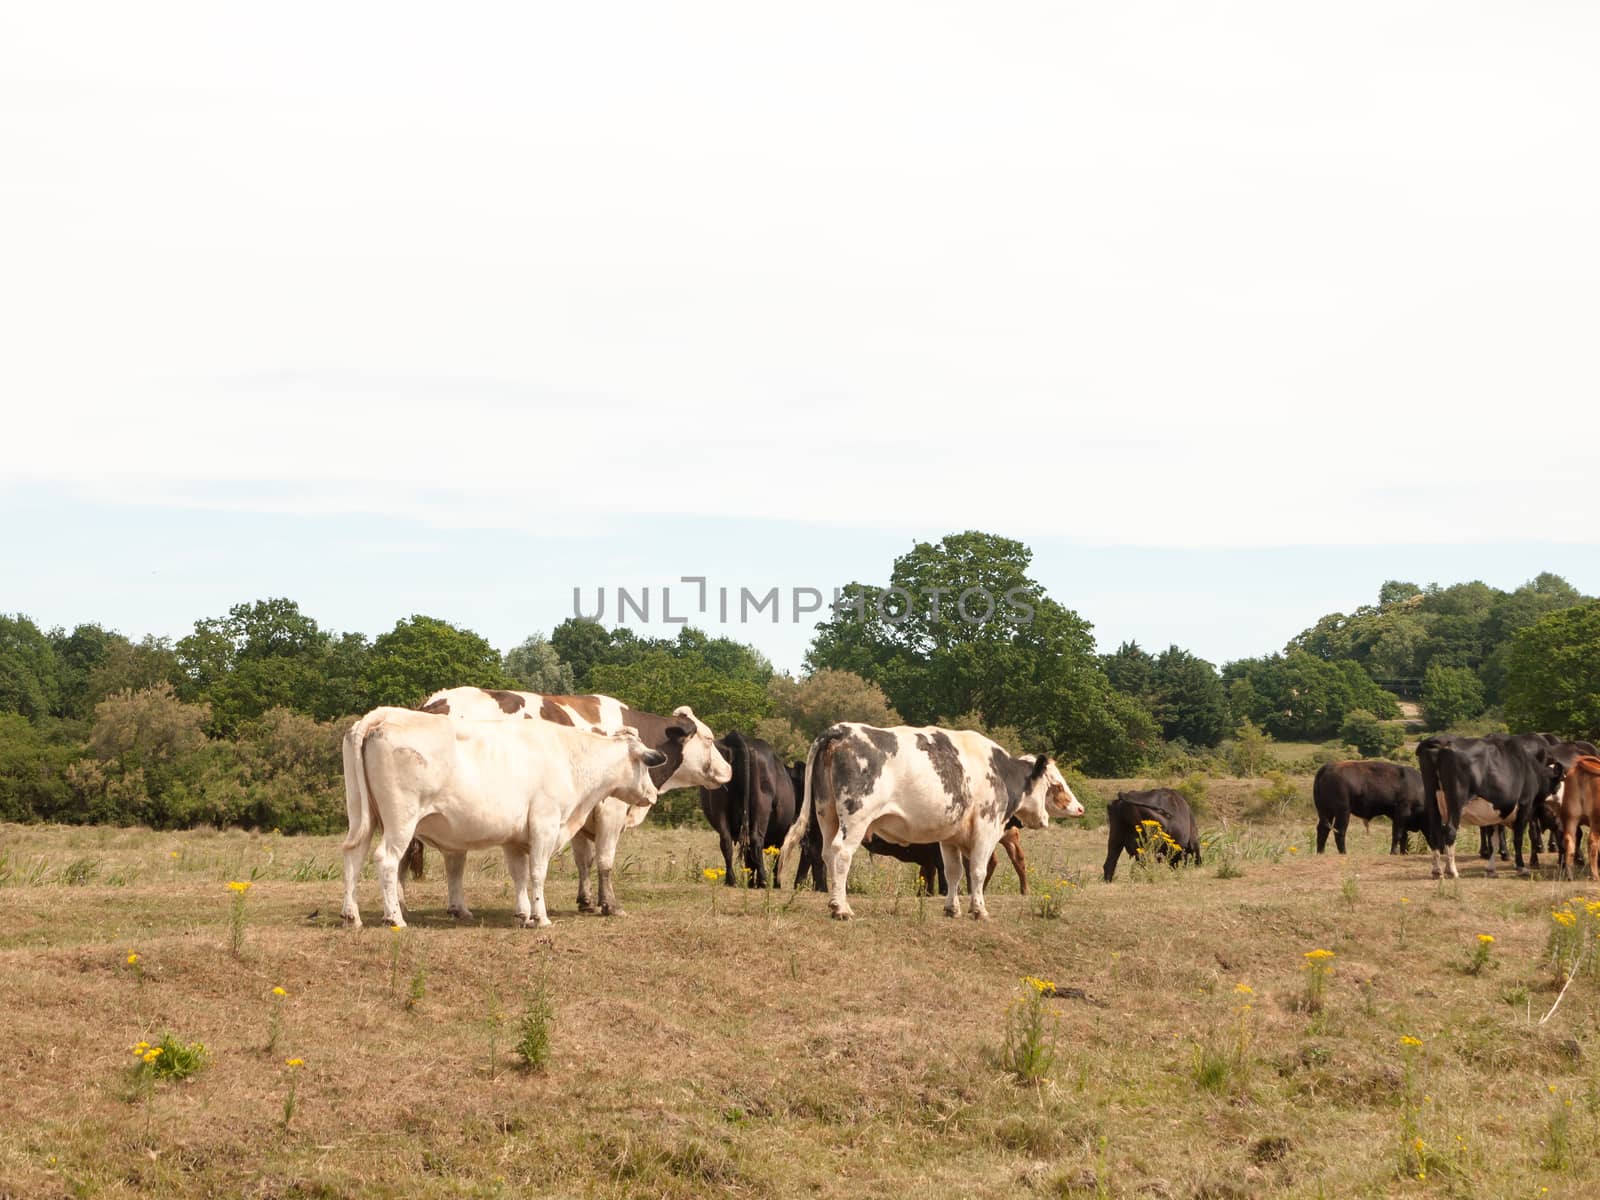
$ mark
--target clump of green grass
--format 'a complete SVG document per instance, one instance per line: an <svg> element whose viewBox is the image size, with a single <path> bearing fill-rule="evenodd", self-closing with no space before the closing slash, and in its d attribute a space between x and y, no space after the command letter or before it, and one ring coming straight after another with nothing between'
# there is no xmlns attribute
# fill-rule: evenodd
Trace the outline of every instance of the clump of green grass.
<svg viewBox="0 0 1600 1200"><path fill-rule="evenodd" d="M282 1034L284 1010L288 995L287 990L280 986L274 986L271 991L269 1025L265 1049L269 1054L276 1050Z"/></svg>
<svg viewBox="0 0 1600 1200"><path fill-rule="evenodd" d="M1038 1084L1049 1076L1055 1061L1054 1039L1046 1018L1045 996L1054 993L1053 982L1026 976L1022 982L1022 995L1012 1003L1007 1013L1005 1037L999 1056L1000 1066L1022 1084Z"/></svg>
<svg viewBox="0 0 1600 1200"><path fill-rule="evenodd" d="M514 1048L527 1070L540 1071L548 1064L551 1053L551 1030L554 1014L547 978L542 975L526 998L518 1025L518 1034Z"/></svg>
<svg viewBox="0 0 1600 1200"><path fill-rule="evenodd" d="M1467 975L1479 975L1492 966L1492 952L1495 939L1493 935L1481 932L1477 937L1469 959L1462 968Z"/></svg>
<svg viewBox="0 0 1600 1200"><path fill-rule="evenodd" d="M1314 949L1304 953L1302 967L1305 972L1305 985L1300 1001L1301 1010L1313 1014L1320 1013L1324 1008L1328 983L1332 973L1332 961L1336 956L1335 952L1325 949Z"/></svg>
<svg viewBox="0 0 1600 1200"><path fill-rule="evenodd" d="M234 958L242 957L245 936L245 918L246 896L253 883L235 879L226 884L233 894L229 916L229 949Z"/></svg>
<svg viewBox="0 0 1600 1200"><path fill-rule="evenodd" d="M1254 1005L1254 989L1242 982L1235 985L1234 994L1236 1001L1231 1024L1194 1044L1191 1059L1191 1077L1201 1090L1221 1094L1242 1083L1247 1074L1252 1033L1251 1021Z"/></svg>
<svg viewBox="0 0 1600 1200"><path fill-rule="evenodd" d="M1359 901L1359 877L1352 871L1345 874L1341 883L1341 895L1344 902L1348 907L1354 908Z"/></svg>
<svg viewBox="0 0 1600 1200"><path fill-rule="evenodd" d="M304 1060L298 1057L293 1057L285 1060L285 1068L288 1074L288 1086L283 1107L282 1122L283 1128L287 1130L291 1123L297 1107L297 1092L299 1075L304 1066Z"/></svg>
<svg viewBox="0 0 1600 1200"><path fill-rule="evenodd" d="M61 871L61 882L67 886L84 886L94 881L100 871L100 861L93 857L85 856L72 860Z"/></svg>
<svg viewBox="0 0 1600 1200"><path fill-rule="evenodd" d="M129 1048L137 1059L133 1069L135 1080L141 1082L186 1079L205 1067L209 1056L204 1045L198 1042L186 1043L166 1032L156 1044L142 1041Z"/></svg>
<svg viewBox="0 0 1600 1200"><path fill-rule="evenodd" d="M1571 1170L1573 1162L1571 1128L1572 1100L1559 1095L1555 1085L1549 1085L1550 1103L1546 1116L1543 1153L1539 1164L1545 1169L1556 1172L1565 1173Z"/></svg>
<svg viewBox="0 0 1600 1200"><path fill-rule="evenodd" d="M426 968L424 963L418 962L413 972L409 983L407 995L403 1003L403 1008L408 1012L415 1012L420 1006L426 994Z"/></svg>

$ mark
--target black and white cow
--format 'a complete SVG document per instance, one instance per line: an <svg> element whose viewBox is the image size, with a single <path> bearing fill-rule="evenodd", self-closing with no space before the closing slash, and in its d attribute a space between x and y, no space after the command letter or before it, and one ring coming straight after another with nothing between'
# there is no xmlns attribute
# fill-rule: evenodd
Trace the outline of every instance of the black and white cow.
<svg viewBox="0 0 1600 1200"><path fill-rule="evenodd" d="M1433 854L1432 877L1460 877L1454 854L1460 824L1483 826L1509 825L1512 829L1517 873L1525 876L1538 867L1538 840L1532 842L1529 863L1525 866L1522 850L1524 836L1536 807L1559 786L1550 769L1553 760L1551 744L1540 734L1496 735L1479 738L1439 735L1422 740L1416 751L1424 789L1428 841ZM1492 877L1496 872L1492 857L1486 862L1485 874Z"/></svg>
<svg viewBox="0 0 1600 1200"><path fill-rule="evenodd" d="M1323 854L1330 829L1334 832L1338 853L1346 854L1346 830L1352 816L1368 824L1375 817L1386 817L1392 822L1391 854L1406 854L1410 832L1426 832L1422 775L1418 769L1382 760L1354 760L1324 764L1314 778L1313 797L1318 817L1316 851Z"/></svg>
<svg viewBox="0 0 1600 1200"><path fill-rule="evenodd" d="M1026 828L1043 828L1051 817L1081 816L1084 811L1048 755L1014 757L982 734L933 727L881 729L858 723L839 723L826 730L809 749L802 811L781 850L785 873L798 851L813 809L820 827L833 916L841 920L854 916L845 893L851 859L864 840L874 834L903 845L936 842L941 846L947 878L953 882L963 877L963 859L986 863L1013 816ZM981 877L974 870L968 884L974 918L988 918ZM952 885L944 911L949 917L960 915L958 888Z"/></svg>

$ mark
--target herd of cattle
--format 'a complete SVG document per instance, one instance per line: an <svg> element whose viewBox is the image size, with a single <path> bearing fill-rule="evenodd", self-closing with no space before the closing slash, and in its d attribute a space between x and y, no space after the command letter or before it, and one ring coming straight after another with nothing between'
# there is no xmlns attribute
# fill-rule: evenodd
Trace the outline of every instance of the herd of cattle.
<svg viewBox="0 0 1600 1200"><path fill-rule="evenodd" d="M766 742L735 731L720 739L685 706L662 718L604 696L567 696L462 687L436 692L419 709L379 708L359 719L345 736L343 748L349 833L344 843L345 922L361 925L355 889L373 843L385 923L404 926L402 866L420 878L424 844L444 855L449 912L468 918L463 875L468 852L501 848L515 892L515 914L525 925L549 925L543 887L552 855L571 841L579 876L578 909L620 915L613 871L620 834L642 821L661 790L697 786L703 811L719 838L729 887L744 875L756 887L769 884L767 850L779 853L773 877L809 878L838 919L852 916L845 887L853 854L861 848L917 864L925 890L944 892L946 915L959 915L963 883L975 918L987 917L984 892L1002 847L1028 892L1020 830L1085 812L1049 755L1013 755L982 734L933 727L881 729L858 723L836 723L813 743L804 763L784 763ZM1405 852L1409 832L1423 832L1434 855L1433 875L1458 875L1453 848L1460 824L1485 827L1484 855L1493 874L1487 831L1512 827L1520 872L1523 834L1533 825L1532 867L1537 868L1539 831L1559 832L1562 869L1575 862L1579 825L1600 826L1600 758L1589 744L1533 734L1429 738L1418 746L1419 769L1385 762L1342 762L1322 767L1314 783L1320 853L1331 829L1342 854L1349 819L1390 818L1393 851ZM1123 853L1138 854L1153 821L1162 833L1155 848L1172 861L1201 858L1198 832L1188 802L1174 790L1123 792L1108 806L1107 883ZM1590 837L1587 867L1596 880L1600 841Z"/></svg>

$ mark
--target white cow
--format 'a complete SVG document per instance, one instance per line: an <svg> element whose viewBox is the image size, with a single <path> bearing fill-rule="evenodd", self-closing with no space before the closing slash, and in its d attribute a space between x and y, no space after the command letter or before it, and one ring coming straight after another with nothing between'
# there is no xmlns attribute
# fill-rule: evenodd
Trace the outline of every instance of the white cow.
<svg viewBox="0 0 1600 1200"><path fill-rule="evenodd" d="M344 921L355 927L361 925L355 890L374 832L383 831L376 857L386 923L403 927L398 868L413 835L462 860L468 851L502 847L516 893L515 915L526 925L549 925L542 889L550 858L608 797L647 809L658 795L648 769L662 765L666 756L646 746L632 728L606 734L538 721L463 721L402 708L379 708L358 720L343 743L349 832L343 846L345 861Z"/></svg>
<svg viewBox="0 0 1600 1200"><path fill-rule="evenodd" d="M715 734L685 705L676 709L668 718L634 709L614 698L601 695L572 696L462 687L435 692L422 707L422 711L469 719L532 720L609 732L626 727L635 728L646 745L665 754L665 762L651 772L661 792L680 787L716 787L731 781L733 769L715 745ZM573 839L574 858L579 874L578 909L594 911L589 884L591 868L598 862L599 908L606 915L625 915L615 895L613 870L618 843L623 830L641 824L649 810L609 799L597 806ZM462 885L465 855L445 854L449 910L461 919L469 916Z"/></svg>
<svg viewBox="0 0 1600 1200"><path fill-rule="evenodd" d="M1085 811L1047 755L1014 757L983 734L930 727L881 729L858 723L838 723L827 730L809 748L803 806L781 850L781 870L786 873L804 838L814 805L820 827L833 916L842 920L853 916L845 894L852 854L870 834L904 845L939 842L949 883L945 915L959 916L959 882L967 876L973 917L986 920L983 870L963 870L963 856L974 864L987 863L1010 818L1028 828L1043 828L1050 817L1082 816Z"/></svg>

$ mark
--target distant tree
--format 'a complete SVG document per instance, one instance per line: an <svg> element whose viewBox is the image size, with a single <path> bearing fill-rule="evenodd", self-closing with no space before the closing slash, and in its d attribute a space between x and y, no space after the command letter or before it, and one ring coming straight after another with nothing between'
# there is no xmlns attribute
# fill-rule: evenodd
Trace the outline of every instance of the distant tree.
<svg viewBox="0 0 1600 1200"><path fill-rule="evenodd" d="M1403 731L1395 725L1382 722L1372 713L1357 708L1346 714L1339 730L1339 737L1348 744L1354 746L1364 758L1382 758L1399 747L1403 740Z"/></svg>
<svg viewBox="0 0 1600 1200"><path fill-rule="evenodd" d="M533 635L506 653L502 665L506 674L520 690L553 694L573 694L577 687L573 669L563 662L551 642L538 635Z"/></svg>
<svg viewBox="0 0 1600 1200"><path fill-rule="evenodd" d="M1174 645L1155 659L1149 706L1166 740L1181 740L1193 746L1216 746L1229 730L1230 714L1227 695L1220 677L1212 664Z"/></svg>
<svg viewBox="0 0 1600 1200"><path fill-rule="evenodd" d="M933 723L976 711L998 726L1015 726L1031 749L1050 749L1091 771L1113 775L1133 770L1157 737L1156 725L1142 702L1114 690L1095 655L1091 625L1050 598L1026 572L1033 555L1023 543L979 532L952 533L937 543L918 543L893 562L887 590L856 582L842 589L844 601L818 631L805 661L813 672L826 668L850 671L877 684L909 724ZM989 615L982 623L960 614L965 595L967 616Z"/></svg>
<svg viewBox="0 0 1600 1200"><path fill-rule="evenodd" d="M1414 583L1407 581L1387 580L1380 587L1378 602L1382 608L1405 601L1423 594L1423 589Z"/></svg>
<svg viewBox="0 0 1600 1200"><path fill-rule="evenodd" d="M1156 669L1156 658L1140 647L1136 641L1122 642L1114 653L1100 656L1100 665L1114 688L1125 695L1142 699L1149 696L1154 689L1154 680Z"/></svg>
<svg viewBox="0 0 1600 1200"><path fill-rule="evenodd" d="M0 712L0 821L19 822L65 819L72 799L65 772L81 751L75 747L61 744L48 735L48 723L35 722L16 712Z"/></svg>
<svg viewBox="0 0 1600 1200"><path fill-rule="evenodd" d="M770 715L770 705L764 685L753 681L734 679L712 668L697 654L676 655L658 647L645 652L630 662L593 667L589 677L590 688L599 693L613 696L643 711L666 715L679 706L689 705L700 719L720 735L731 729L752 731L762 719Z"/></svg>
<svg viewBox="0 0 1600 1200"><path fill-rule="evenodd" d="M1379 688L1354 660L1325 661L1297 647L1284 654L1229 663L1223 672L1236 715L1254 720L1274 737L1287 740L1322 740L1337 733L1347 713L1362 708L1384 719L1399 716L1396 698Z"/></svg>
<svg viewBox="0 0 1600 1200"><path fill-rule="evenodd" d="M611 632L597 622L578 618L569 618L553 629L550 642L562 662L571 668L575 682L575 690L587 692L594 690L588 678L594 667L613 661L613 638Z"/></svg>
<svg viewBox="0 0 1600 1200"><path fill-rule="evenodd" d="M851 672L824 668L798 682L785 675L774 676L766 687L774 714L788 721L808 743L831 725L840 721L862 722L880 727L887 727L902 724L901 718L878 686Z"/></svg>
<svg viewBox="0 0 1600 1200"><path fill-rule="evenodd" d="M127 768L167 766L204 745L210 716L207 705L182 703L171 684L161 683L144 690L118 693L96 705L89 747L101 761L117 759Z"/></svg>
<svg viewBox="0 0 1600 1200"><path fill-rule="evenodd" d="M1421 698L1428 728L1435 730L1445 729L1480 715L1486 706L1485 691L1476 674L1467 668L1446 666L1435 662L1427 668L1422 687Z"/></svg>
<svg viewBox="0 0 1600 1200"><path fill-rule="evenodd" d="M415 615L397 622L395 628L375 639L369 653L364 689L371 705L418 705L434 690L456 686L509 687L513 681L502 670L500 655L482 636L437 618Z"/></svg>
<svg viewBox="0 0 1600 1200"><path fill-rule="evenodd" d="M176 650L185 677L179 693L186 700L210 703L214 732L231 735L241 723L278 706L309 712L317 710L331 638L291 600L280 597L233 606L226 617L197 621L193 633L178 641Z"/></svg>
<svg viewBox="0 0 1600 1200"><path fill-rule="evenodd" d="M50 639L26 616L0 614L0 712L16 712L35 722L57 711L60 694L59 664Z"/></svg>
<svg viewBox="0 0 1600 1200"><path fill-rule="evenodd" d="M1273 753L1273 740L1262 728L1246 717L1236 730L1228 753L1229 763L1235 774L1248 778L1258 776L1272 767L1275 761Z"/></svg>
<svg viewBox="0 0 1600 1200"><path fill-rule="evenodd" d="M95 704L118 692L143 690L164 682L177 687L183 679L183 672L176 654L169 639L147 636L136 643L120 635L112 635L101 658L89 671L85 686L85 697L91 713Z"/></svg>
<svg viewBox="0 0 1600 1200"><path fill-rule="evenodd" d="M1591 602L1545 616L1516 634L1508 657L1505 706L1507 721L1514 732L1543 731L1591 741L1600 738L1600 602Z"/></svg>

